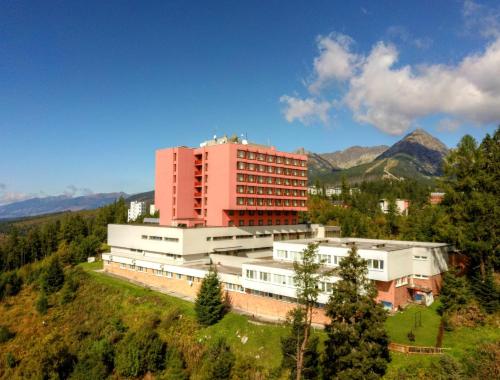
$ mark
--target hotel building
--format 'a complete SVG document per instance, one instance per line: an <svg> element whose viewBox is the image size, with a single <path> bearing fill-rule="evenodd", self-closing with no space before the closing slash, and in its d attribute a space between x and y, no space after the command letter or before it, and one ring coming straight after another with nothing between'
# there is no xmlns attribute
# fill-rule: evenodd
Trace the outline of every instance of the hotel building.
<svg viewBox="0 0 500 380"><path fill-rule="evenodd" d="M279 152L275 148L256 145L237 139L224 138L203 143L200 149L176 148L157 151L155 205L160 211L160 225L108 225L108 238L109 252L102 255L105 271L148 285L169 291L176 295L194 299L203 278L211 266L215 267L235 310L270 319L283 319L296 303L296 290L293 280L293 262L301 259L302 253L309 243L318 243L318 259L324 263L326 269L335 269L355 244L360 256L368 261L368 277L375 282L379 293L377 299L390 311L414 300L430 305L440 288L442 273L447 270L449 246L441 243L433 243L347 238L338 237L339 227L304 224L298 224L298 212L306 210L306 156ZM314 318L316 323L327 323L322 307L327 301L333 285L338 279L334 271L329 276L321 279L318 303Z"/></svg>
<svg viewBox="0 0 500 380"><path fill-rule="evenodd" d="M307 210L307 155L280 152L271 146L258 145L236 138L224 137L203 142L199 148L180 147L158 150L156 156L155 204L160 213L160 225L193 227L206 226L253 226L298 224L298 212Z"/></svg>

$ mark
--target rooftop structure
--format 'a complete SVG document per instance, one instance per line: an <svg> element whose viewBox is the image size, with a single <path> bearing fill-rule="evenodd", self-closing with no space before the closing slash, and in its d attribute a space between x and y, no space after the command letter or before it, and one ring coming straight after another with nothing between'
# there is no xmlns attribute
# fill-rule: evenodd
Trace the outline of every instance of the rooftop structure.
<svg viewBox="0 0 500 380"><path fill-rule="evenodd" d="M298 224L298 211L306 211L307 190L307 156L277 151L274 147L255 144L235 137L230 138L225 137L204 142L197 148L180 147L157 150L156 156L155 205L160 212L160 225L193 227L206 226L256 226Z"/></svg>

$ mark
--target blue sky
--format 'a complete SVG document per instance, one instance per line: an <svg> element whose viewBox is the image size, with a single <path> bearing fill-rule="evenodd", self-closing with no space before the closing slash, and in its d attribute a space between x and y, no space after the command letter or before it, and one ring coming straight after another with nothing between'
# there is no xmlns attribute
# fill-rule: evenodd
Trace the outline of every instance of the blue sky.
<svg viewBox="0 0 500 380"><path fill-rule="evenodd" d="M192 2L186 1L130 2L120 1L50 2L3 1L0 5L0 204L33 195L121 191L131 193L149 190L154 187L154 150L177 145L195 146L215 134L247 133L250 140L276 145L279 149L292 150L301 147L317 152L328 152L356 145L391 144L416 127L424 128L452 147L465 132L480 139L500 121L500 22L498 2L426 1L403 2L385 1L244 1Z"/></svg>

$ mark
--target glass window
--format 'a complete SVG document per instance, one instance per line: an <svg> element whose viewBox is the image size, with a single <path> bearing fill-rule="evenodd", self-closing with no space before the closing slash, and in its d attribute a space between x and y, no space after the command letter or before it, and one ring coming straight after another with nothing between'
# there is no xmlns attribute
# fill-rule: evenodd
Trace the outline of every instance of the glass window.
<svg viewBox="0 0 500 380"><path fill-rule="evenodd" d="M246 277L250 279L255 279L255 271L253 270L246 270Z"/></svg>

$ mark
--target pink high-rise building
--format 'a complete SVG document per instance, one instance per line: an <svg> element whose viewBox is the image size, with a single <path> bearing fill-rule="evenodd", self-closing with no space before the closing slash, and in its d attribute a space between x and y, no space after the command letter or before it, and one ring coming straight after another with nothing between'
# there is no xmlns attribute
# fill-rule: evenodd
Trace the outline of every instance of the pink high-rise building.
<svg viewBox="0 0 500 380"><path fill-rule="evenodd" d="M160 213L160 224L171 226L249 226L298 224L298 212L307 210L307 155L278 152L274 147L254 144L235 138L224 138L203 142L199 148L178 147L158 150L156 156L155 204Z"/></svg>

